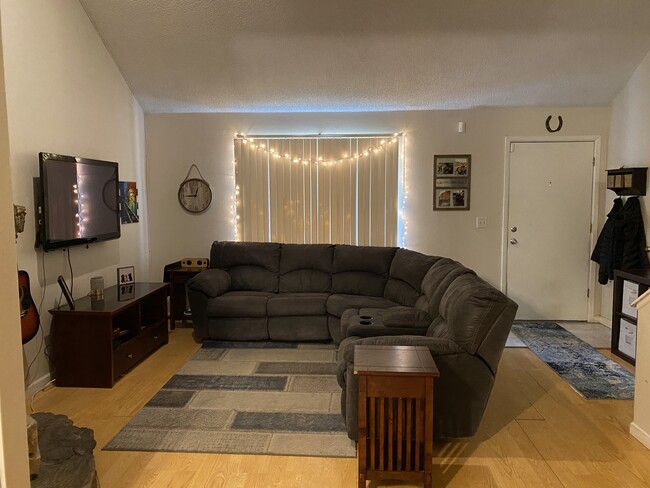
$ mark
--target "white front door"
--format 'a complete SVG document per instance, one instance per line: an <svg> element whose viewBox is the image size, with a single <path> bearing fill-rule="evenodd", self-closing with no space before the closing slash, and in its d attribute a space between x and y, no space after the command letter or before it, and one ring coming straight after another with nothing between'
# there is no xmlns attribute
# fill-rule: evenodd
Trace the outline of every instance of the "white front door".
<svg viewBox="0 0 650 488"><path fill-rule="evenodd" d="M507 223L506 289L507 295L519 304L517 319L538 320L587 320L590 246L590 230L595 142L549 142L511 143L510 152L508 209Z"/></svg>

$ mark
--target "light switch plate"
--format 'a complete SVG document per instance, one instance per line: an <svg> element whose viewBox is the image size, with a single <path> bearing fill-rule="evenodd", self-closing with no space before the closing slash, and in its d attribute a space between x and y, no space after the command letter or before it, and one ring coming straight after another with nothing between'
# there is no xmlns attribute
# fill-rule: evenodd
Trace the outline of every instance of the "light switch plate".
<svg viewBox="0 0 650 488"><path fill-rule="evenodd" d="M487 218L485 217L477 217L476 220L476 228L479 229L483 229L487 228Z"/></svg>

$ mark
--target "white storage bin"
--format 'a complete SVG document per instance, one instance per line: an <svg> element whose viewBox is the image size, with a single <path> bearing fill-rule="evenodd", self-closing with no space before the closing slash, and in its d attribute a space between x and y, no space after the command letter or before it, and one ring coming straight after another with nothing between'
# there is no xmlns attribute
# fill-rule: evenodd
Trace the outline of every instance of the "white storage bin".
<svg viewBox="0 0 650 488"><path fill-rule="evenodd" d="M632 307L632 303L638 298L638 284L630 281L624 280L623 285L622 303L622 307L621 311L625 314L632 317L637 318L637 309L634 307Z"/></svg>
<svg viewBox="0 0 650 488"><path fill-rule="evenodd" d="M624 319L621 319L620 326L620 331L618 349L623 353L634 359L636 356L636 325L629 322Z"/></svg>

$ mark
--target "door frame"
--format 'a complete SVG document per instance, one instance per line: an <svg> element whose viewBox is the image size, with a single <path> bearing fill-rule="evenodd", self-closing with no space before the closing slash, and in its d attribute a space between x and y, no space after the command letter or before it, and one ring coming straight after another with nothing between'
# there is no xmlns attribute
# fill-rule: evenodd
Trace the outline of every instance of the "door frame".
<svg viewBox="0 0 650 488"><path fill-rule="evenodd" d="M601 163L601 136L506 136L505 141L503 206L502 213L503 217L502 230L501 269L500 289L503 293L507 293L507 273L508 239L509 203L511 154L510 149L512 143L550 143L573 142L594 142L594 162L592 176L590 235L590 245L589 249L593 249L595 244L595 236L598 225L599 191L599 179ZM587 321L592 322L596 321L595 308L595 297L597 270L595 265L588 254L589 265L588 282Z"/></svg>

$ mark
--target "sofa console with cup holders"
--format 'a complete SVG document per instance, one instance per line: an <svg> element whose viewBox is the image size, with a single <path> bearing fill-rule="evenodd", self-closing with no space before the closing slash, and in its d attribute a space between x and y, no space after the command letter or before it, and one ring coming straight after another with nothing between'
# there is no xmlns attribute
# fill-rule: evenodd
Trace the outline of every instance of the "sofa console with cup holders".
<svg viewBox="0 0 650 488"><path fill-rule="evenodd" d="M515 303L469 269L448 258L426 255L403 248L320 244L288 244L214 241L210 249L209 268L186 281L196 340L206 339L240 341L272 340L287 341L332 341L338 345L339 368L338 379L342 389L342 410L350 437L356 440L358 384L353 370L355 344L413 344L428 346L442 374L435 387L436 417L435 433L436 437L465 437L474 433L482 416L517 307Z"/></svg>

